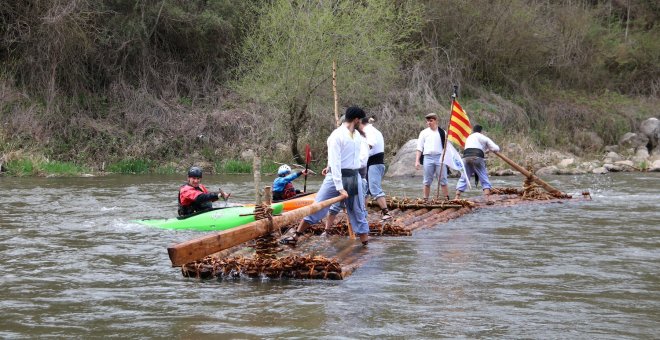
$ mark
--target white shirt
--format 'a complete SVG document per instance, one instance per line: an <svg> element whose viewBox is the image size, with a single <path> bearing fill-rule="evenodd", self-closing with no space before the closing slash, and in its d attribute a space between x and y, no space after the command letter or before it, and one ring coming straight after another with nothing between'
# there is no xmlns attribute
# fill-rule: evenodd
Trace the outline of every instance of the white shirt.
<svg viewBox="0 0 660 340"><path fill-rule="evenodd" d="M363 139L362 137L362 141L360 149L360 167L361 169L367 167L368 163L369 155L369 145L364 137Z"/></svg>
<svg viewBox="0 0 660 340"><path fill-rule="evenodd" d="M441 154L443 149L440 136L438 130L431 130L431 128L426 128L420 132L417 142L417 151L423 152L424 155L437 154Z"/></svg>
<svg viewBox="0 0 660 340"><path fill-rule="evenodd" d="M343 190L341 169L354 169L356 170L361 168L361 152L364 142L364 140L357 130L354 130L352 135L346 126L346 124L343 124L333 131L327 140L328 152L328 164L331 170L331 175L337 191Z"/></svg>
<svg viewBox="0 0 660 340"><path fill-rule="evenodd" d="M492 151L497 152L501 151L498 145L494 143L491 139L480 133L476 132L469 135L466 139L465 145L464 149L473 148L479 149L485 152Z"/></svg>
<svg viewBox="0 0 660 340"><path fill-rule="evenodd" d="M376 154L384 152L384 139L382 133L371 124L367 124L364 128L364 131L366 135L366 139L369 146L371 147L369 151L369 156L372 156Z"/></svg>

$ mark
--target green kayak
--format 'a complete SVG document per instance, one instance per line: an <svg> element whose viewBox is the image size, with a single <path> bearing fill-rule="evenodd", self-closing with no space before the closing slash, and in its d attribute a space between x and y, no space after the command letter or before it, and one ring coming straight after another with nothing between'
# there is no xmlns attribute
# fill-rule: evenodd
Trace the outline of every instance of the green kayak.
<svg viewBox="0 0 660 340"><path fill-rule="evenodd" d="M254 215L250 215L254 210L254 206L242 206L238 207L217 208L212 210L194 214L184 218L157 219L147 220L137 220L136 222L141 224L165 229L186 230L209 231L217 231L224 230L243 225L255 221ZM283 203L276 203L271 206L273 209L273 214L278 214L282 213L283 207Z"/></svg>

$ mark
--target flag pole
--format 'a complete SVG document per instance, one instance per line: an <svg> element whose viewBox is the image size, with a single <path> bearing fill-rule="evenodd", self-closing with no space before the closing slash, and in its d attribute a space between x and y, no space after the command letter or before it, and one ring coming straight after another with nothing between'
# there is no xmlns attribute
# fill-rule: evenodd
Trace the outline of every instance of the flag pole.
<svg viewBox="0 0 660 340"><path fill-rule="evenodd" d="M458 86L454 84L453 88L454 88L452 96L451 95L452 101L450 107L450 117L448 121L448 127L446 131L445 139L445 143L443 146L443 150L441 158L440 166L440 173L438 176L438 185L437 189L436 198L440 198L440 182L444 165L444 160L446 152L447 144L449 140L448 136L451 123L451 117L455 101L457 96Z"/></svg>

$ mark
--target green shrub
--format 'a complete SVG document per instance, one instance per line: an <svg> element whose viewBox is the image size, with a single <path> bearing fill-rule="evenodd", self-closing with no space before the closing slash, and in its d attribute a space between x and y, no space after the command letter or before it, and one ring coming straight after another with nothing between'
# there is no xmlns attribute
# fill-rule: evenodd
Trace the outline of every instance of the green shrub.
<svg viewBox="0 0 660 340"><path fill-rule="evenodd" d="M79 166L73 163L54 161L49 161L44 163L39 166L43 171L48 174L63 175L67 175L71 176L80 174L88 171L88 169L84 167Z"/></svg>
<svg viewBox="0 0 660 340"><path fill-rule="evenodd" d="M37 174L37 170L33 161L29 159L21 158L22 159L12 160L6 163L5 166L9 175L16 176L29 176Z"/></svg>
<svg viewBox="0 0 660 340"><path fill-rule="evenodd" d="M116 163L113 163L108 166L108 171L113 173L136 174L141 174L148 173L151 166L151 161L145 160L137 159L139 160L123 160Z"/></svg>
<svg viewBox="0 0 660 340"><path fill-rule="evenodd" d="M216 172L219 173L252 173L252 164L245 161L229 159L221 162L217 162L215 165Z"/></svg>

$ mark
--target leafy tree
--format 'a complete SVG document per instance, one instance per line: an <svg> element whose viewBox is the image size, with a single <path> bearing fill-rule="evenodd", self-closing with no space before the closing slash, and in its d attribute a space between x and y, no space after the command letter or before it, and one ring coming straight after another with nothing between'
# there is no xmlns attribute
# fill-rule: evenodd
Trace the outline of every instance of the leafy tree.
<svg viewBox="0 0 660 340"><path fill-rule="evenodd" d="M311 120L327 114L333 106L331 65L333 60L337 61L338 88L342 104L358 103L363 106L371 105L391 89L400 76L399 70L402 60L411 48L408 39L419 25L419 8L407 1L397 3L390 0L371 0L359 1L345 0L329 1L307 0L298 1L276 0L271 5L261 9L259 18L244 41L240 54L235 89L248 98L272 107L277 111L285 113L286 117L278 122L287 133L289 138L292 153L297 162L303 162L297 146L303 132L308 130Z"/></svg>

